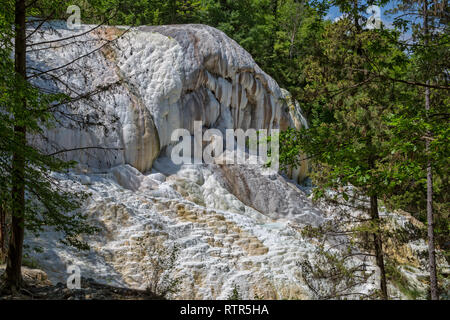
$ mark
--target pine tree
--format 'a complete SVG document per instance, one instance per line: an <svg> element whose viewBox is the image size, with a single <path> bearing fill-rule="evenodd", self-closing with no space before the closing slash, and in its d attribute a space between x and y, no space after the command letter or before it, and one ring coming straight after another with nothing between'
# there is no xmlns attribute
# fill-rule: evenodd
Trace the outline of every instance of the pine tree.
<svg viewBox="0 0 450 320"><path fill-rule="evenodd" d="M392 142L393 154L398 155L393 163L397 162L396 170L403 176L410 176L404 179L409 185L402 200L399 196L392 201L393 207L406 204L420 219L422 211L426 213L423 219L427 222L430 283L430 296L434 301L439 298L437 265L436 264L436 220L440 226L443 242L448 236L448 201L445 189L448 184L448 119L449 115L448 84L448 76L444 71L449 69L448 58L450 53L448 45L448 5L434 1L402 1L393 12L403 14L393 22L397 27L412 32L412 42L397 41L396 45L403 50L408 51L412 58L409 68L408 80L400 79L405 83L410 84L405 89L407 100L391 118L391 123L396 137ZM421 17L421 22L416 22L416 16ZM434 212L437 206L439 215ZM423 108L416 107L423 104Z"/></svg>
<svg viewBox="0 0 450 320"><path fill-rule="evenodd" d="M87 224L87 217L79 209L88 195L82 192L77 192L61 186L51 173L64 172L73 167L74 162L64 162L55 156L58 152L50 155L29 144L27 136L42 134L45 127L53 123L59 106L65 105L84 97L70 97L62 93L46 94L29 81L30 77L27 73L27 61L26 54L28 37L50 19L51 15L41 18L43 24L37 24L36 29L27 29L27 11L36 12L39 4L45 7L51 5L49 1L37 1L27 7L24 0L17 0L13 2L4 0L2 4L6 14L0 16L1 40L3 45L0 50L2 58L1 66L0 100L0 194L2 213L2 230L10 229L9 236L6 232L2 233L2 237L8 245L6 257L5 288L9 291L19 290L22 285L21 269L23 254L23 244L25 232L37 236L47 228L53 228L62 234L61 242L79 249L88 249L87 244L78 237L82 234L91 234L98 229ZM4 222L8 221L9 216L11 221L9 228L4 228ZM10 59L13 51L15 59ZM68 3L59 2L64 6Z"/></svg>
<svg viewBox="0 0 450 320"><path fill-rule="evenodd" d="M448 173L448 76L445 72L448 67L448 33L443 14L429 19L428 24L435 31L424 32L425 21L415 24L400 18L394 22L395 29L365 30L361 14L366 6L357 7L358 2L334 1L344 14L341 20L326 28L319 43L320 50L306 57L304 72L307 84L302 91L304 107L311 110L311 129L295 133L291 131L282 134L280 145L287 146L280 157L288 165L296 165L298 152L291 152L293 147L306 151L315 166L313 177L317 185L316 195L324 196L330 188L341 194L344 199L351 201L355 191L370 198L369 205L372 224L372 243L381 273L380 287L383 297L387 297L386 282L383 278L383 258L381 222L378 216L378 200L382 200L389 209L421 210L423 203L427 212L430 261L430 273L432 298L436 298L436 276L432 204L436 205L436 198L432 203L433 189L438 181L439 191L440 228L443 240L448 231L448 203L445 189ZM402 18L411 14L424 16L423 2L406 2L398 11ZM414 42L405 43L400 36L405 34L404 25L412 26ZM431 173L437 173L438 180L433 183ZM350 185L354 187L350 195L345 189ZM417 108L425 104L426 108ZM427 14L431 16L431 8Z"/></svg>
<svg viewBox="0 0 450 320"><path fill-rule="evenodd" d="M397 91L392 88L391 84L372 75L374 66L388 68L406 59L404 54L389 44L388 39L383 33L376 30L367 30L361 22L361 12L365 12L365 6L360 7L355 3L351 5L339 3L346 16L331 25L326 26L319 44L321 50L306 58L304 72L307 84L303 91L303 103L309 104L312 116L310 129L301 131L294 137L301 149L307 153L315 165L313 177L317 185L316 196L325 196L330 189L340 194L342 200L364 203L363 197L367 197L366 210L370 224L363 223L364 228L370 235L371 251L373 251L380 274L380 291L382 299L388 297L381 223L379 212L379 200L389 193L391 187L386 179L387 174L384 165L389 153L386 143L391 140L392 134L383 119L395 108ZM280 156L280 159L293 163L289 158L296 155L291 154L286 157Z"/></svg>

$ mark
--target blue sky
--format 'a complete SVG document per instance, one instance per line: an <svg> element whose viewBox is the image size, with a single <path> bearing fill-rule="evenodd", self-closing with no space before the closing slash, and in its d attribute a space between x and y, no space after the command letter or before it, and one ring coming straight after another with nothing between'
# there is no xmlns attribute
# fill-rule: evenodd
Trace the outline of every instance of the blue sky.
<svg viewBox="0 0 450 320"><path fill-rule="evenodd" d="M396 0L393 0L388 2L389 3L384 6L380 7L380 11L381 19L382 23L388 28L392 26L392 23L396 15L390 14L387 13L387 11L392 9L396 7L396 4L400 1ZM338 7L332 7L326 17L326 19L333 20L341 16L343 14L339 11ZM409 30L401 36L401 40L409 41L411 36L411 31ZM371 15L367 14L364 16L368 17Z"/></svg>
<svg viewBox="0 0 450 320"><path fill-rule="evenodd" d="M393 16L392 15L388 15L387 16L386 11L394 8L397 1L391 1L386 5L380 8L381 14L381 18L382 22L386 25L390 24L393 20ZM337 7L332 7L329 12L326 18L332 20L339 17L342 14Z"/></svg>

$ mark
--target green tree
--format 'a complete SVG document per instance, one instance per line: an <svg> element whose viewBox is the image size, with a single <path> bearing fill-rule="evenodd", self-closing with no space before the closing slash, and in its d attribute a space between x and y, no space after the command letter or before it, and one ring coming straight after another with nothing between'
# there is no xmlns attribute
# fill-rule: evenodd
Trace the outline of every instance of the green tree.
<svg viewBox="0 0 450 320"><path fill-rule="evenodd" d="M368 197L367 208L371 222L363 226L371 235L373 251L380 271L380 290L383 298L388 298L384 261L383 245L378 200L390 192L391 184L386 178L387 174L384 165L388 153L387 144L391 139L391 132L384 120L395 107L397 99L396 88L389 83L373 76L367 70L373 70L373 66L388 68L404 63L406 59L405 54L390 45L383 33L375 30L365 30L358 20L354 18L354 7L349 7L348 16L326 27L319 42L321 51L306 58L304 72L307 83L303 90L303 101L309 103L312 116L310 129L299 132L295 137L296 143L311 157L316 169L313 175L314 181L317 185L316 196L325 196L328 190L334 190L345 200L361 201L363 195ZM357 15L365 8L358 8ZM289 156L285 161L293 163Z"/></svg>
<svg viewBox="0 0 450 320"><path fill-rule="evenodd" d="M448 35L445 15L434 9L431 2L404 1L397 11L401 17L394 22L395 29L365 30L362 14L370 3L386 4L386 0L362 4L357 1L332 1L344 14L341 20L326 27L318 44L319 50L305 57L303 71L305 82L300 86L302 107L310 110L311 129L299 132L289 131L281 134L281 159L287 165L296 165L298 161L298 150L305 150L315 165L313 177L317 186L316 195L323 196L331 189L341 194L345 200L352 200L356 192L368 196L372 225L369 229L374 239L373 244L378 266L383 269L382 235L378 213L378 200L383 200L389 209L403 208L428 222L428 239L432 298L436 298L437 287L434 248L433 205L439 209L438 228L443 242L448 241L448 115ZM403 18L409 14L426 18L417 24ZM412 32L414 42L405 42L401 36L405 37L407 26ZM388 297L382 271L380 287L384 297ZM349 185L355 187L350 195L346 190Z"/></svg>
<svg viewBox="0 0 450 320"><path fill-rule="evenodd" d="M400 41L394 42L398 47L409 52L412 58L409 65L408 80L402 80L410 85L405 91L405 97L409 98L390 119L396 137L392 141L392 152L396 157L397 166L393 166L397 172L403 172L406 181L409 185L408 192L402 196L398 203L398 196L390 203L406 205L405 203L428 224L428 240L430 283L431 298L435 300L439 299L435 248L436 244L435 234L437 230L444 243L448 237L448 202L449 132L448 121L449 115L448 80L449 58L450 54L448 42L448 6L445 2L429 1L401 1L393 13L403 13L400 17L395 19L394 24L400 29L411 32L413 38L411 42L407 43ZM420 17L422 21L417 21L415 17ZM420 215L426 211L425 217ZM411 193L416 191L416 196ZM424 108L418 108L421 104Z"/></svg>
<svg viewBox="0 0 450 320"><path fill-rule="evenodd" d="M23 253L23 243L25 231L37 235L47 227L53 228L61 233L61 241L81 249L86 249L88 245L79 238L79 234L95 232L96 228L89 226L86 222L86 216L77 210L86 198L87 194L66 190L52 174L56 172L63 172L71 167L74 163L66 163L44 153L28 144L27 136L38 134L56 119L51 111L57 102L68 101L66 96L59 94L45 94L33 86L27 79L27 60L26 56L27 44L27 32L34 32L26 29L27 21L27 8L24 0L9 1L2 0L3 11L0 20L2 46L0 52L1 56L0 109L0 197L3 212L11 216L11 221L5 277L6 288L13 291L18 290L22 284L21 270ZM32 12L34 7L28 7Z"/></svg>

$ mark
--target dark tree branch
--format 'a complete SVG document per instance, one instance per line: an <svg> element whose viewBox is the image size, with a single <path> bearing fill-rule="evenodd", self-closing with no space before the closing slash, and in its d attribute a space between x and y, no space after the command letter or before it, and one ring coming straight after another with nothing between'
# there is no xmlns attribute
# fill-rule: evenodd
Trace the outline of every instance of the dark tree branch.
<svg viewBox="0 0 450 320"><path fill-rule="evenodd" d="M98 147L79 147L81 148L66 149L60 150L56 152L49 154L46 155L49 156L54 156L59 154L64 153L75 151L87 150L92 149L96 149L109 151L113 150L116 151L120 150L124 150L124 148L116 148Z"/></svg>

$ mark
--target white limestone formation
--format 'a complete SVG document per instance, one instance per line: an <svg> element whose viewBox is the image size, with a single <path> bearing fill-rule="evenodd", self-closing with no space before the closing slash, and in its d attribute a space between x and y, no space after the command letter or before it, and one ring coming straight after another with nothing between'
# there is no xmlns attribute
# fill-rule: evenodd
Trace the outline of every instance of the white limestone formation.
<svg viewBox="0 0 450 320"><path fill-rule="evenodd" d="M333 207L317 206L294 184L275 174L271 176L261 174L265 169L259 166L234 166L204 165L172 165L169 158L161 157L155 161L153 173L143 174L129 165L116 166L106 173L87 174L73 173L55 175L62 186L92 194L82 211L89 215L90 223L100 228L100 232L84 238L92 248L85 253L58 243L59 234L50 230L37 237L28 234L26 242L29 247L40 246L42 251L26 251L49 276L52 283L67 282L67 266L75 264L81 267L81 276L112 285L144 289L158 282L163 285L171 280L179 280L179 284L168 298L181 299L227 299L236 288L243 299L313 299L318 298L304 280L304 274L299 264L309 261L313 264L320 241L302 236L302 230L308 225L319 225L338 211ZM422 293L427 291L420 279L426 276L426 261L421 254L426 248L426 243L422 240L406 244L395 255L406 267L405 275ZM366 268L375 272L366 284L353 287L355 294L345 298L357 298L377 288L379 281L375 259L370 257L366 262ZM400 228L405 217L391 213L390 217ZM394 286L389 285L391 297L404 298ZM176 260L168 268L166 263L172 253L177 248ZM162 266L165 270L158 278L154 276ZM358 264L360 256L348 261ZM326 247L332 248L335 244L326 242Z"/></svg>
<svg viewBox="0 0 450 320"><path fill-rule="evenodd" d="M129 28L102 27L91 32L92 26L84 26L80 29L68 30L61 24L53 23L44 27L44 32L35 34L31 40L35 45L28 55L30 68L29 72L37 86L47 91L65 93L71 96L90 95L88 99L82 99L66 107L58 125L46 134L49 141L34 141L50 152L77 149L61 154L68 159L76 160L92 169L105 169L122 164L129 164L142 172L150 170L153 162L163 149L171 144L171 134L175 129L184 128L193 133L193 121L202 121L205 128L232 129L264 129L298 127L306 124L299 108L288 113L287 101L288 93L280 89L276 82L259 68L249 53L219 30L205 25L182 25ZM59 41L55 46L38 42L69 38L75 34L84 34L78 38ZM100 125L77 126L77 120ZM76 62L60 69L72 60ZM302 169L300 179L307 172ZM47 74L40 73L47 70L53 70ZM93 95L89 93L102 91ZM77 119L73 121L73 113Z"/></svg>
<svg viewBox="0 0 450 320"><path fill-rule="evenodd" d="M274 172L262 175L266 168L259 165L229 166L212 164L174 165L162 151L169 147L173 129L184 128L193 131L194 120L202 120L206 128L229 129L243 128L268 129L307 126L299 105L257 66L249 54L221 31L202 25L143 27L133 29L105 27L90 31L92 25L69 31L63 23L44 24L42 31L35 33L29 40L36 44L28 49L29 74L34 84L47 92L63 92L75 98L74 102L59 109L57 123L42 136L29 137L33 143L49 153L72 150L58 154L66 159L80 161L79 169L65 174L54 174L61 187L85 191L91 195L82 210L101 231L84 239L91 247L91 251L81 252L58 243L59 233L49 230L38 237L28 233L26 241L30 249L37 245L44 250L27 252L49 276L52 282L67 282L67 266L75 264L80 267L83 276L105 283L142 289L176 279L181 283L169 298L186 299L227 299L236 287L243 299L305 299L317 297L304 280L300 263L313 260L319 241L303 237L301 230L307 226L317 226L333 215L334 207L320 208L310 200L294 181L289 181ZM423 241L405 247L405 253L413 259L408 276L421 289L418 278L425 270L417 252L427 247ZM365 285L352 288L358 293L348 298L356 298L377 288L378 276L376 272ZM170 268L159 263L177 247L178 255ZM308 175L305 164L292 174L293 178ZM370 258L366 265L369 270L376 270L375 260ZM390 286L391 294L403 297L394 287ZM48 42L56 39L66 39L55 43ZM165 271L155 278L161 268Z"/></svg>

